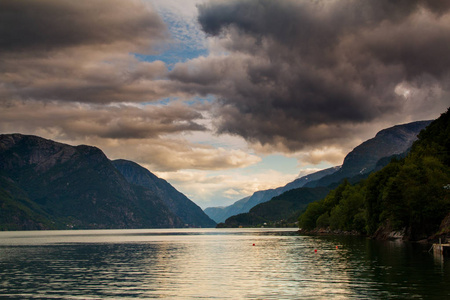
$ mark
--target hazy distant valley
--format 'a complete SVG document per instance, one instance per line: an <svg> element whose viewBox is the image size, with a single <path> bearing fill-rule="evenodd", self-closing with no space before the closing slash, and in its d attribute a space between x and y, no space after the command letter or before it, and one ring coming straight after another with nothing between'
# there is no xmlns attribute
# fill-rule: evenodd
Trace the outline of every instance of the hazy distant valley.
<svg viewBox="0 0 450 300"><path fill-rule="evenodd" d="M356 181L368 176L371 172L378 170L389 162L392 156L397 155L405 155L421 130L425 128L432 121L421 121L407 124L399 125L380 131L375 137L365 142L358 146L346 156L342 166L338 166L304 176L280 188L256 192L251 196L240 200L232 205L225 207L218 207L206 208L205 211L210 217L218 223L225 222L228 218L239 214L248 213L251 209L257 205L268 201L275 197L282 198L281 194L294 189L298 189L303 187L312 189L309 191L317 196L310 196L306 201L302 196L298 195L298 201L302 205L285 208L286 211L281 218L272 217L264 218L258 218L249 223L248 221L240 222L235 218L229 221L229 226L236 226L241 225L245 226L266 223L270 223L284 219L295 222L299 214L300 210L305 208L307 204L313 201L321 199L324 195L324 190L337 186L345 177ZM276 205L268 211L278 210L280 205ZM294 192L292 192L285 195L290 195ZM243 215L238 218L244 218Z"/></svg>

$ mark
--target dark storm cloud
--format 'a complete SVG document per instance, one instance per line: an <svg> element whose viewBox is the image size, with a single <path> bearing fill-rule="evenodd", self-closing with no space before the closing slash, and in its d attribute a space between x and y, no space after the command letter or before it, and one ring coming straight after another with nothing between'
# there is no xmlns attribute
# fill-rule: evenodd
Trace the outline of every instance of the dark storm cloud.
<svg viewBox="0 0 450 300"><path fill-rule="evenodd" d="M259 162L259 158L240 150L230 150L189 142L187 136L207 135L209 124L205 119L207 104L188 104L175 100L185 95L167 77L169 72L165 63L157 60L149 62L139 60L135 54L157 54L174 43L166 25L149 2L135 0L0 0L0 132L17 132L37 135L73 144L83 144L96 145L113 157L131 159L150 166L155 170L201 169L206 170L244 167Z"/></svg>
<svg viewBox="0 0 450 300"><path fill-rule="evenodd" d="M450 104L449 100L437 99L419 99L412 94L398 92L405 86L417 91L437 88L445 92L449 90L450 50L450 3L446 1L428 1L420 0L388 1L349 0L335 1L213 1L199 6L199 21L204 31L215 39L227 54L196 59L176 66L169 76L187 91L203 94L214 93L220 98L214 112L219 132L226 132L243 136L247 140L264 144L280 144L291 150L298 150L307 145L317 145L336 141L348 135L350 128L385 118L400 116L411 103L416 107L438 107Z"/></svg>
<svg viewBox="0 0 450 300"><path fill-rule="evenodd" d="M10 99L53 101L73 101L97 103L150 101L166 96L164 84L160 79L166 78L167 68L162 61L142 62L134 57L133 53L155 54L155 49L170 41L166 26L158 14L149 6L140 1L103 0L89 1L51 0L15 1L5 0L0 2L0 83L0 94Z"/></svg>
<svg viewBox="0 0 450 300"><path fill-rule="evenodd" d="M164 113L175 112L166 118L150 112L163 113L155 108L134 109L97 108L115 102L148 102L168 98L215 95L214 101L201 109L210 109L217 132L240 135L248 141L288 151L338 144L374 122L390 124L435 116L450 104L446 97L450 92L450 1L402 0L345 0L289 1L247 0L213 1L198 6L200 25L209 37L210 54L176 64L170 72L163 61L144 62L137 59L132 53L154 53L171 42L166 25L153 8L141 1L103 0L92 1L52 0L0 1L0 104L4 109L0 112L5 129L7 116L11 126L20 124L14 119L46 129L73 135L91 135L102 138L151 138L183 132L206 130L202 125L203 112L193 116L194 106L180 110L175 106L165 107ZM47 114L44 110L61 106L54 114ZM75 109L80 102L85 103L82 110ZM23 117L23 111L35 114Z"/></svg>
<svg viewBox="0 0 450 300"><path fill-rule="evenodd" d="M140 43L139 47L149 46L149 35L154 39L164 39L165 26L157 15L149 13L144 4L136 1L104 0L99 1L35 0L22 1L10 0L1 0L0 5L0 50L5 51L48 51L56 48L89 45L113 45L119 42L130 43Z"/></svg>

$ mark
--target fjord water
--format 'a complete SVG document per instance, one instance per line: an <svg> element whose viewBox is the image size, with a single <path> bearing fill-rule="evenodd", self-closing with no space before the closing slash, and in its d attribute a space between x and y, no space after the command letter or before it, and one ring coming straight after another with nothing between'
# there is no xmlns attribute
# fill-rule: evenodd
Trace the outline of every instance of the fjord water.
<svg viewBox="0 0 450 300"><path fill-rule="evenodd" d="M450 262L443 257L434 257L425 246L398 242L379 242L359 237L335 237L299 236L294 229L176 229L154 230L105 230L0 232L0 299L116 299L142 298L219 299L349 299L381 299L394 298L441 299L450 298Z"/></svg>

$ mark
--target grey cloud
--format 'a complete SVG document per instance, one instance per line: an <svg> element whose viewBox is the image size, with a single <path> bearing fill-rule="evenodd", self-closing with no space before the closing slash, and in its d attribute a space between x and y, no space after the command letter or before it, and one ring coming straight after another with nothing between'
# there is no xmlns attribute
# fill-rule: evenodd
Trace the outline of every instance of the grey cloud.
<svg viewBox="0 0 450 300"><path fill-rule="evenodd" d="M143 62L134 57L132 53L156 53L157 48L170 41L168 30L164 22L154 10L141 1L101 0L92 1L48 0L18 1L0 1L0 83L0 94L5 96L0 100L9 99L52 101L68 101L98 103L151 101L167 96L167 85L165 81L168 71L164 63L160 61L150 62Z"/></svg>
<svg viewBox="0 0 450 300"><path fill-rule="evenodd" d="M411 101L417 107L433 106L439 109L450 101L441 98L431 99L420 99L411 94L408 99L396 92L398 85L406 83L414 89L426 90L438 87L444 90L449 88L449 59L446 53L450 53L450 5L443 1L408 0L400 1L383 0L379 1L346 0L340 1L258 1L237 0L233 1L213 1L199 6L199 21L204 31L216 40L229 55L194 60L176 66L169 76L173 80L178 82L180 88L188 92L204 94L213 93L219 98L214 113L218 132L237 134L252 142L264 144L281 144L292 152L310 145L323 145L344 139L357 125L395 117L406 120L414 116L401 116ZM435 115L441 111L429 111Z"/></svg>
<svg viewBox="0 0 450 300"><path fill-rule="evenodd" d="M166 82L163 80L167 73L165 65L161 62L154 62L150 63L142 62L126 56L118 57L116 62L108 63L101 61L101 57L86 55L78 55L70 51L66 51L54 57L43 58L35 57L3 57L3 64L0 79L4 84L0 88L1 92L10 98L29 99L48 101L58 100L80 102L102 103L119 102L136 102L151 101L166 96ZM108 59L108 53L105 53L104 59Z"/></svg>
<svg viewBox="0 0 450 300"><path fill-rule="evenodd" d="M393 27L392 24L385 23L374 29L361 32L359 36L361 41L360 51L368 52L384 64L389 65L400 65L404 67L408 80L412 80L424 74L429 74L437 78L441 78L449 74L450 66L450 59L448 52L450 49L450 14L440 18L430 19L431 16L425 13L411 18L403 23Z"/></svg>
<svg viewBox="0 0 450 300"><path fill-rule="evenodd" d="M151 13L141 1L102 0L90 1L51 0L27 0L23 1L3 0L0 3L0 50L5 51L43 51L47 52L56 48L75 47L86 45L114 45L120 43L131 45L135 48L149 50L149 42L167 39L167 32L164 24L156 13Z"/></svg>
<svg viewBox="0 0 450 300"><path fill-rule="evenodd" d="M164 106L105 105L80 104L51 102L43 103L39 101L27 101L27 103L13 102L7 106L3 106L0 112L0 132L18 132L26 134L35 134L48 138L75 145L80 144L97 145L111 158L126 158L147 165L154 171L174 171L182 169L219 170L244 167L259 162L260 158L240 150L228 150L205 145L191 143L176 134L207 130L201 123L202 119L201 109L197 104L196 108L180 103L174 103Z"/></svg>
<svg viewBox="0 0 450 300"><path fill-rule="evenodd" d="M75 140L81 137L96 137L106 139L141 139L152 138L156 139L167 134L207 130L198 122L204 118L200 112L186 105L178 104L173 104L166 106L145 106L141 107L118 105L107 106L71 104L54 102L43 103L36 101L29 101L25 103L12 102L3 108L0 114L0 131L5 132L22 132L26 133L39 132L54 132L59 139L71 139Z"/></svg>
<svg viewBox="0 0 450 300"><path fill-rule="evenodd" d="M241 150L226 150L222 148L216 148L206 145L192 144L185 140L180 140L158 139L146 144L133 145L137 148L131 151L135 157L136 161L145 164L151 165L151 169L162 171L174 171L182 169L211 170L222 170L234 168L242 168L259 162L260 158L254 155L245 152Z"/></svg>
<svg viewBox="0 0 450 300"><path fill-rule="evenodd" d="M450 88L450 5L449 1L403 0L396 1L386 0L296 1L242 0L212 1L199 6L199 24L225 55L213 54L177 64L170 72L162 61L141 62L132 55L136 52L152 52L169 39L166 26L154 10L138 1L80 1L58 0L12 1L0 1L0 99L3 130L24 127L26 132L33 126L73 137L88 135L104 138L156 138L160 135L205 129L198 120L202 118L196 107L169 107L164 109L142 110L127 107L101 106L110 102L148 102L168 97L214 94L217 100L209 105L217 132L239 135L263 148L271 144L286 152L330 144L337 145L371 122L387 123L389 118L398 122L413 120L415 115L428 119L450 104L448 99L432 95L448 95ZM400 84L412 91L408 96L396 92ZM83 109L77 111L76 107L81 101Z"/></svg>

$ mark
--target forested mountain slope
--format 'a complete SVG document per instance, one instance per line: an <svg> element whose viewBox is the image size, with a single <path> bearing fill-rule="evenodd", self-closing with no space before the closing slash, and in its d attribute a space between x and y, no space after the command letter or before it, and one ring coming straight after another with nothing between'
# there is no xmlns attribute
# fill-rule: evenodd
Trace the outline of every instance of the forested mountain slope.
<svg viewBox="0 0 450 300"><path fill-rule="evenodd" d="M445 234L450 232L450 228L443 228L441 224L446 216L450 214L450 111L448 110L419 134L418 140L412 145L412 149L404 159L394 160L381 170L370 175L367 180L355 185L345 182L320 201L311 203L304 214L299 219L299 226L304 229L325 228L332 230L357 231L361 233L387 239L395 231L406 240L417 240L424 239L436 234Z"/></svg>
<svg viewBox="0 0 450 300"><path fill-rule="evenodd" d="M17 134L0 135L0 229L7 230L88 228L168 228L200 225L190 223L186 215L179 216L173 207L169 208L160 197L165 195L141 185L134 184L128 181L100 149L84 145L72 146L33 136ZM211 227L215 224L203 214ZM174 189L169 192L175 194Z"/></svg>
<svg viewBox="0 0 450 300"><path fill-rule="evenodd" d="M358 176L366 177L377 168L377 164L384 158L396 155L400 155L409 149L421 130L425 128L432 121L419 121L406 124L398 125L383 130L377 133L375 137L366 141L351 151L345 158L342 166L335 167L319 171L297 179L286 185L278 188L255 192L252 196L244 198L227 207L213 207L205 209L205 213L218 223L223 222L228 218L234 215L248 212L257 205L268 201L274 197L278 196L287 191L298 188L305 187L326 187L337 184L345 178L352 178Z"/></svg>

